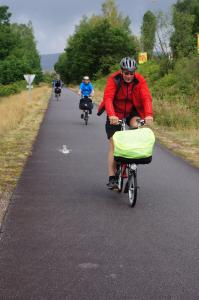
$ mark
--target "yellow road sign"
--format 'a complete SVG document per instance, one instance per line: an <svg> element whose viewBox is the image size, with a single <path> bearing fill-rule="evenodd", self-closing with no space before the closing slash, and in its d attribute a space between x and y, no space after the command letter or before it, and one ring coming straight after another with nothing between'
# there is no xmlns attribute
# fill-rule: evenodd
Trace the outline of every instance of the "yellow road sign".
<svg viewBox="0 0 199 300"><path fill-rule="evenodd" d="M147 52L140 52L138 58L138 60L139 64L143 64L143 63L147 62Z"/></svg>

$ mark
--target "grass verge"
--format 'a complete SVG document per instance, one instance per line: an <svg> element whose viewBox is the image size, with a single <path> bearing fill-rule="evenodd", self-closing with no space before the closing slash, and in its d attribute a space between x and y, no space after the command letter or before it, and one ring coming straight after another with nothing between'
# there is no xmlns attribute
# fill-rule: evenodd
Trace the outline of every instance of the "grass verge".
<svg viewBox="0 0 199 300"><path fill-rule="evenodd" d="M51 92L51 88L45 85L32 89L32 100L29 99L28 91L24 91L20 94L7 97L0 98L0 176L0 224L1 224L11 196L14 189L23 169L25 163L31 152L32 146L34 142L44 115L47 108Z"/></svg>

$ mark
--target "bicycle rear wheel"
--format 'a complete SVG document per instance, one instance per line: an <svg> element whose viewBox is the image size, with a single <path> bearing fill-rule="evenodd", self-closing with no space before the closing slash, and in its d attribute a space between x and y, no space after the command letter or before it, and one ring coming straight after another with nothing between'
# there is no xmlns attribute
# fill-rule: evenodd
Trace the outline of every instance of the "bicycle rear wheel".
<svg viewBox="0 0 199 300"><path fill-rule="evenodd" d="M136 203L137 199L137 177L136 170L130 173L132 174L129 174L128 179L128 191L129 205L132 207L134 207Z"/></svg>

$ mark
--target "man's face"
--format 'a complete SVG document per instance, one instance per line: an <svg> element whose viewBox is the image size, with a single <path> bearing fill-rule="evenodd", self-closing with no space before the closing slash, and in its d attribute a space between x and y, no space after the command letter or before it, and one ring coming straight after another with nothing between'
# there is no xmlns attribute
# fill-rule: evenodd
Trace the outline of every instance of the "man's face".
<svg viewBox="0 0 199 300"><path fill-rule="evenodd" d="M122 75L125 82L128 83L132 82L132 81L134 77L134 72L131 72L127 70L122 70Z"/></svg>

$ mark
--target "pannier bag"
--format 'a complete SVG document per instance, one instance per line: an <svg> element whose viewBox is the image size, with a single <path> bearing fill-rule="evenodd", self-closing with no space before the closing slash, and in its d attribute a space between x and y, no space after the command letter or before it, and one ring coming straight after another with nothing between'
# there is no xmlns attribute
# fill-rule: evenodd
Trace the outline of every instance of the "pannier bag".
<svg viewBox="0 0 199 300"><path fill-rule="evenodd" d="M87 98L82 98L81 100L80 98L79 107L82 111L83 110L88 109L88 110L92 110L93 108L93 104L91 99Z"/></svg>
<svg viewBox="0 0 199 300"><path fill-rule="evenodd" d="M62 93L61 92L61 88L57 87L55 89L55 93L58 94Z"/></svg>
<svg viewBox="0 0 199 300"><path fill-rule="evenodd" d="M122 131L118 131L114 133L113 137L114 149L114 158L116 161L120 161L126 163L146 164L151 162L152 158L153 150L155 142L155 137L153 131L149 128L138 128L138 129Z"/></svg>

